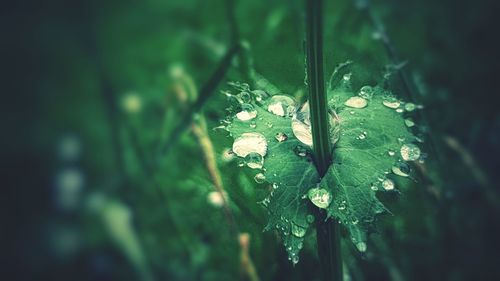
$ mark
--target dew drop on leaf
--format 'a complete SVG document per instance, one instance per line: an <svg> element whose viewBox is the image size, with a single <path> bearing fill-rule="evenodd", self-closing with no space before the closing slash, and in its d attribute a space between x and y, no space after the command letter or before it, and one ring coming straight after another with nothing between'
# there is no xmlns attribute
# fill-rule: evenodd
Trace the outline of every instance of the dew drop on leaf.
<svg viewBox="0 0 500 281"><path fill-rule="evenodd" d="M358 242L357 244L356 242L356 247L358 250L358 251L362 252L366 252L367 248L367 246L365 242Z"/></svg>
<svg viewBox="0 0 500 281"><path fill-rule="evenodd" d="M358 109L366 107L368 103L366 99L362 97L356 96L348 99L344 104L349 107L354 108L358 108Z"/></svg>
<svg viewBox="0 0 500 281"><path fill-rule="evenodd" d="M297 156L304 157L307 155L307 150L303 147L299 145L294 148L294 151Z"/></svg>
<svg viewBox="0 0 500 281"><path fill-rule="evenodd" d="M410 112L415 110L416 109L416 105L412 103L406 103L404 107L406 111Z"/></svg>
<svg viewBox="0 0 500 281"><path fill-rule="evenodd" d="M247 166L252 169L262 169L263 163L263 158L260 154L255 152L251 152L245 156L245 161Z"/></svg>
<svg viewBox="0 0 500 281"><path fill-rule="evenodd" d="M385 179L382 183L382 187L386 190L388 191L393 190L395 186L394 182L390 179Z"/></svg>
<svg viewBox="0 0 500 281"><path fill-rule="evenodd" d="M391 150L389 150L388 153L389 156L394 156L395 155L395 151Z"/></svg>
<svg viewBox="0 0 500 281"><path fill-rule="evenodd" d="M296 223L291 223L291 233L295 236L300 238L305 236L306 232L306 228L300 226L295 224Z"/></svg>
<svg viewBox="0 0 500 281"><path fill-rule="evenodd" d="M252 120L257 116L257 112L251 104L245 103L241 105L241 111L236 114L236 117L241 121L248 121Z"/></svg>
<svg viewBox="0 0 500 281"><path fill-rule="evenodd" d="M261 102L268 98L270 96L265 91L261 90L255 90L251 92L254 96L256 101L260 103Z"/></svg>
<svg viewBox="0 0 500 281"><path fill-rule="evenodd" d="M409 119L405 119L405 121L404 121L406 126L408 127L412 127L415 126L415 122L414 124L413 120Z"/></svg>
<svg viewBox="0 0 500 281"><path fill-rule="evenodd" d="M373 88L370 86L366 85L361 88L359 93L358 95L363 98L366 99L371 99L373 96Z"/></svg>
<svg viewBox="0 0 500 281"><path fill-rule="evenodd" d="M278 142L282 142L287 140L288 138L288 136L284 133L280 132L276 134L275 137Z"/></svg>
<svg viewBox="0 0 500 281"><path fill-rule="evenodd" d="M408 161L414 161L419 159L421 155L421 151L420 151L419 147L413 144L405 144L401 147L400 152L403 159L403 160Z"/></svg>
<svg viewBox="0 0 500 281"><path fill-rule="evenodd" d="M398 163L392 167L392 172L397 175L400 176L404 177L408 177L411 171L409 165L403 162Z"/></svg>
<svg viewBox="0 0 500 281"><path fill-rule="evenodd" d="M232 150L237 156L242 157L246 157L250 153L254 152L260 154L262 157L266 155L267 151L267 141L265 137L261 134L252 132L253 133L244 133L233 142Z"/></svg>
<svg viewBox="0 0 500 281"><path fill-rule="evenodd" d="M309 105L307 101L297 113L293 116L291 124L292 130L295 136L299 141L308 146L312 146L313 144L311 128L310 120L310 116Z"/></svg>
<svg viewBox="0 0 500 281"><path fill-rule="evenodd" d="M318 207L323 209L327 208L330 204L332 200L332 196L331 195L326 189L318 188L313 188L308 191L308 197L314 205Z"/></svg>
<svg viewBox="0 0 500 281"><path fill-rule="evenodd" d="M264 182L266 178L264 174L262 173L257 173L254 177L255 182L259 183L263 183Z"/></svg>
<svg viewBox="0 0 500 281"><path fill-rule="evenodd" d="M283 117L287 116L291 117L295 112L296 103L295 100L288 96L282 95L273 95L269 101L267 108L268 111L276 115Z"/></svg>
<svg viewBox="0 0 500 281"><path fill-rule="evenodd" d="M394 98L390 98L383 101L383 105L389 108L396 109L400 106L401 102Z"/></svg>

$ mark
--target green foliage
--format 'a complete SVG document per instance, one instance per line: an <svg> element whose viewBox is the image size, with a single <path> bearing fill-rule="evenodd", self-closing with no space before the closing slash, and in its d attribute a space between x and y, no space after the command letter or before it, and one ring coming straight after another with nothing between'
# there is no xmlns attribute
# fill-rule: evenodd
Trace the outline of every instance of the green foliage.
<svg viewBox="0 0 500 281"><path fill-rule="evenodd" d="M296 264L305 232L311 224L314 210L306 197L310 199L315 206L326 209L328 216L336 219L348 229L352 240L360 252L366 251L367 236L375 230L376 216L386 209L376 196L377 190L393 190L394 182L388 177L394 167L405 165L399 153L404 144L412 143L415 139L405 124L403 102L399 101L388 91L380 87L363 86L359 91L352 91L350 73L343 76L337 84L328 94L329 108L332 112L331 137L333 146L332 155L333 161L324 177L320 179L310 155L311 147L303 143L304 139L292 127L292 120L304 112L295 107L283 106L283 112L273 110L273 99L262 100L261 91L250 91L239 86L240 94L229 97L240 104L239 112L229 122L227 129L235 140L233 148L238 156L244 157L242 164L257 169L262 167L251 165L256 161L244 153L259 150L263 160L257 155L257 161L263 161L262 171L266 181L272 185L270 196L263 202L270 214L267 230L278 229L291 260ZM249 138L248 143L244 143L245 152L241 154L240 140L247 138L248 133L259 133L266 141L266 151L262 154L261 144ZM407 174L396 169L396 173L403 175ZM413 105L407 104L411 111Z"/></svg>

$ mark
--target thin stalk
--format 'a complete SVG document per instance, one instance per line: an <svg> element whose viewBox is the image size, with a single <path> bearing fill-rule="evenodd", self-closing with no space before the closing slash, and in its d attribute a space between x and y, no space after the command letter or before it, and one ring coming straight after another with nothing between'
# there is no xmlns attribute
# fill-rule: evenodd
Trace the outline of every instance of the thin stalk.
<svg viewBox="0 0 500 281"><path fill-rule="evenodd" d="M323 5L322 0L305 0L306 10L306 35L307 81L309 93L309 98L313 144L313 148L314 160L320 176L324 176L331 162L331 147L329 133L329 128L324 76L323 55L323 24L322 13ZM335 221L329 220L325 220L324 214L320 213L318 216L317 233L317 240L318 252L325 281L339 281L343 279L339 229Z"/></svg>

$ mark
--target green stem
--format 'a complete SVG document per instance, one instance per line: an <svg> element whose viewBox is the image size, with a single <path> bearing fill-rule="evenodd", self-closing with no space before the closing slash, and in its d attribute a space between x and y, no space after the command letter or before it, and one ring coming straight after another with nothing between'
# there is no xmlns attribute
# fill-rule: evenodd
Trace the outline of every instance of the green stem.
<svg viewBox="0 0 500 281"><path fill-rule="evenodd" d="M305 0L306 8L306 44L307 66L307 80L309 91L309 97L313 143L314 160L320 176L324 176L331 162L331 147L329 133L329 127L323 65L323 24L322 13L323 5L322 0ZM339 230L335 221L329 220L325 220L325 215L321 212L318 216L317 233L317 240L318 252L325 281L338 281L342 280L342 266Z"/></svg>

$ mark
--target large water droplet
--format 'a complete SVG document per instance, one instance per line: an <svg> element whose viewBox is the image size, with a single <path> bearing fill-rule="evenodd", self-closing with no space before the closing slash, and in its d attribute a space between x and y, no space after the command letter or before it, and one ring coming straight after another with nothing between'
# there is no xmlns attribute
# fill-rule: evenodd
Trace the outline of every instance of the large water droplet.
<svg viewBox="0 0 500 281"><path fill-rule="evenodd" d="M301 238L299 237L304 237L306 233L306 228L300 226L295 224L296 223L291 223L291 233L295 236Z"/></svg>
<svg viewBox="0 0 500 281"><path fill-rule="evenodd" d="M388 191L393 190L395 186L394 182L390 179L385 179L382 183L382 187L386 190Z"/></svg>
<svg viewBox="0 0 500 281"><path fill-rule="evenodd" d="M330 204L332 200L332 196L331 195L326 189L318 188L313 188L308 191L308 197L314 205L318 207L323 209L327 208Z"/></svg>
<svg viewBox="0 0 500 281"><path fill-rule="evenodd" d="M358 96L356 96L348 99L344 104L349 107L354 108L362 108L366 107L368 103L366 99Z"/></svg>
<svg viewBox="0 0 500 281"><path fill-rule="evenodd" d="M358 95L363 98L366 99L371 99L373 96L373 88L370 86L366 85L361 88L359 93Z"/></svg>
<svg viewBox="0 0 500 281"><path fill-rule="evenodd" d="M307 102L302 105L302 106L298 112L293 116L292 121L292 130L296 138L304 144L309 146L313 146L311 127L310 120L310 116L309 103Z"/></svg>
<svg viewBox="0 0 500 281"><path fill-rule="evenodd" d="M261 133L244 133L234 141L232 149L235 154L240 157L246 157L250 153L257 153L264 157L267 152L267 140Z"/></svg>
<svg viewBox="0 0 500 281"><path fill-rule="evenodd" d="M282 142L287 140L288 138L288 136L284 133L280 132L276 134L275 137L278 142Z"/></svg>
<svg viewBox="0 0 500 281"><path fill-rule="evenodd" d="M403 159L403 160L408 161L414 161L419 159L421 154L419 147L413 144L404 144L401 148L400 152Z"/></svg>
<svg viewBox="0 0 500 281"><path fill-rule="evenodd" d="M264 182L266 178L264 174L262 173L258 173L254 176L254 180L258 183L262 183Z"/></svg>
<svg viewBox="0 0 500 281"><path fill-rule="evenodd" d="M273 95L269 101L267 108L268 111L276 115L284 117L286 116L291 117L295 112L296 103L295 100L288 96L282 95Z"/></svg>
<svg viewBox="0 0 500 281"><path fill-rule="evenodd" d="M260 154L255 152L251 152L245 157L245 161L247 166L252 169L262 169L263 163L263 158Z"/></svg>
<svg viewBox="0 0 500 281"><path fill-rule="evenodd" d="M408 177L411 170L408 164L404 163L405 162L401 162L392 167L392 172L397 175L400 176L404 177Z"/></svg>

